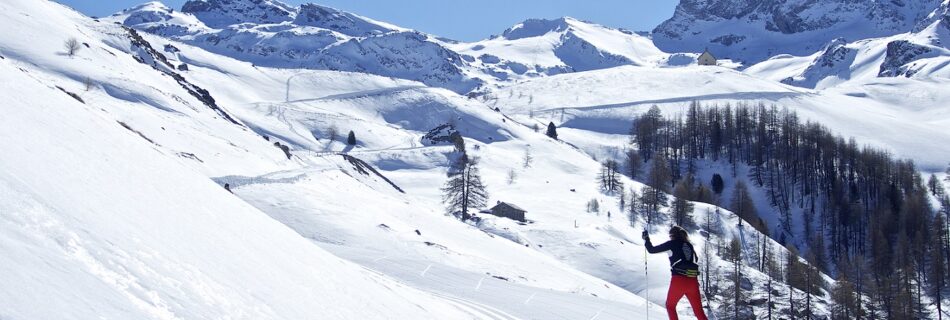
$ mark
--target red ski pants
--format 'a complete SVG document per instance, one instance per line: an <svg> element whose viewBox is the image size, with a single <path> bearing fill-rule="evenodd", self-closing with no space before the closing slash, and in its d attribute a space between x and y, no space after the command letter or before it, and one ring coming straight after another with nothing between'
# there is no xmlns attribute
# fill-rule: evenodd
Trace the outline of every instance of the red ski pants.
<svg viewBox="0 0 950 320"><path fill-rule="evenodd" d="M697 278L678 275L673 275L671 281L666 302L666 307L670 320L678 320L678 316L676 312L676 306L680 299L685 295L689 301L696 317L700 320L708 320L702 307L700 294L699 283Z"/></svg>

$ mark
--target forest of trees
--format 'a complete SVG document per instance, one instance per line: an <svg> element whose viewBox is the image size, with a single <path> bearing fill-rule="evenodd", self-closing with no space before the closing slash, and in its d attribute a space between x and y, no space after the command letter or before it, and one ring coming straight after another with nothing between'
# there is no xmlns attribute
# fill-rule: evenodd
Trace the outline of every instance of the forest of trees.
<svg viewBox="0 0 950 320"><path fill-rule="evenodd" d="M771 208L755 208L741 179L736 179L731 198L717 204L731 209L746 223L791 249L795 256L786 258L784 272L777 278L804 292L805 297L786 296L793 308L785 313L808 319L813 315L812 296L827 290L835 304L831 311L835 319L904 319L941 318L945 308L934 302L944 298L950 261L950 241L946 216L950 207L950 198L934 175L925 183L913 161L896 158L885 150L861 145L856 140L842 137L818 123L801 120L795 112L765 105L708 106L692 103L684 115L667 117L655 106L633 120L631 147L626 154L623 173L649 186L631 196L629 208L643 212L647 221L667 202L665 193L689 200L712 203L724 187L721 174L736 177L747 165L751 184L764 191ZM711 189L694 179L697 160L720 161L730 164L731 172L717 173L709 184ZM772 252L765 240L753 254L756 268L771 275L776 264L766 252ZM692 208L674 199L671 210L677 223L691 220ZM744 257L749 261L749 253L733 251L731 245L721 244L719 254L730 261ZM764 223L759 210L773 210L780 223L769 226ZM827 288L819 276L819 270L839 279L833 288ZM800 263L796 248L792 244L803 245L804 258L809 264ZM605 164L605 172L621 171L613 164ZM935 314L928 313L930 306L939 308ZM865 300L847 292L864 294ZM733 294L737 304L742 295ZM740 304L732 312L741 313ZM769 306L768 319L773 314Z"/></svg>

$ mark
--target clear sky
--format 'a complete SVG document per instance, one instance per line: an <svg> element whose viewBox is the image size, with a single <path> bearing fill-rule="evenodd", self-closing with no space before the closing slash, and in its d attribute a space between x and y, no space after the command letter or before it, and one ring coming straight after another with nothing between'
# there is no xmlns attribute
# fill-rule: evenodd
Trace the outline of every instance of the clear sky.
<svg viewBox="0 0 950 320"><path fill-rule="evenodd" d="M466 41L478 40L500 33L509 27L528 18L553 18L568 16L612 27L624 28L635 31L649 31L664 20L672 16L677 0L477 0L473 1L455 0L283 0L283 2L294 5L307 2L333 7L378 20L440 36ZM91 16L104 16L143 3L148 0L54 0L72 7ZM178 10L186 0L163 0L165 4Z"/></svg>

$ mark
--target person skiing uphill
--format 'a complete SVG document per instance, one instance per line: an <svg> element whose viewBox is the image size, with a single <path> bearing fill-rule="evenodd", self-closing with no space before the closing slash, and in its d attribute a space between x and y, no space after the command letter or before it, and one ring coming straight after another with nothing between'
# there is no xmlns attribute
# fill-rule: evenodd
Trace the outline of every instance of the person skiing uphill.
<svg viewBox="0 0 950 320"><path fill-rule="evenodd" d="M702 308L698 278L699 272L695 250L689 241L687 231L679 226L672 226L669 233L671 240L657 246L652 245L648 232L644 230L642 235L647 251L654 254L668 251L671 268L672 276L666 302L666 309L671 320L679 320L675 309L678 302L685 295L689 301L695 315L700 320L708 320Z"/></svg>

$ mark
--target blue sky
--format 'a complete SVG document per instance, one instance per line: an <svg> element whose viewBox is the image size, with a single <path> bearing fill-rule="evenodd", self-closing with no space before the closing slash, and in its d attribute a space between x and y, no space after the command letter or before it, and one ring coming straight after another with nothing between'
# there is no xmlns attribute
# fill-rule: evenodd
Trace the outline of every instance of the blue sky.
<svg viewBox="0 0 950 320"><path fill-rule="evenodd" d="M620 27L636 31L648 31L671 16L678 1L674 0L482 0L473 1L453 0L283 0L290 5L311 2L340 9L379 20L437 35L465 41L479 40L494 34L499 34L507 28L527 18L553 18L569 16L613 27ZM55 0L92 16L105 16L115 12L148 1L144 0ZM186 0L164 0L163 2L173 8L179 9Z"/></svg>

